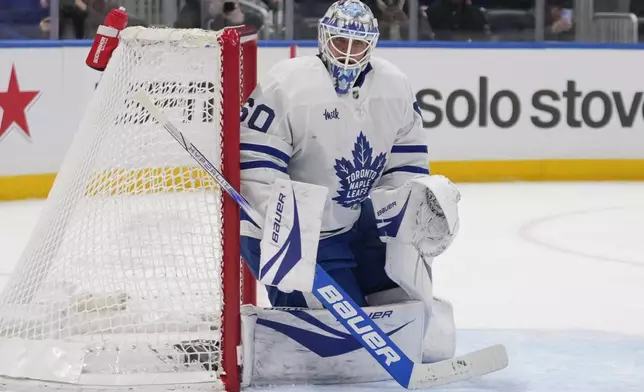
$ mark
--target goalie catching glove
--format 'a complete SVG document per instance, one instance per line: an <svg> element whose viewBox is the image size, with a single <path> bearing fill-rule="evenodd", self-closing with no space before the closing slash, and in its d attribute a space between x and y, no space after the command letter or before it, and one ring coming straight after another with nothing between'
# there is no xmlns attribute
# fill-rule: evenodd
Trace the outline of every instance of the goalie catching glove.
<svg viewBox="0 0 644 392"><path fill-rule="evenodd" d="M453 240L459 229L459 221L457 205L460 199L460 194L453 184L445 177L441 175L430 175L416 178L408 181L400 188L377 188L372 191L371 196L373 202L380 238L385 243L394 241L412 245L416 248L423 258L433 258L444 252Z"/></svg>

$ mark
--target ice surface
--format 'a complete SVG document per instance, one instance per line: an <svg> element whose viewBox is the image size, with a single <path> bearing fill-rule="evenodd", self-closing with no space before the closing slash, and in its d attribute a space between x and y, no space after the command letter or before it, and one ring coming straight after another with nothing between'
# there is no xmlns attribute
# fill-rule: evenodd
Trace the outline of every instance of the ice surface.
<svg viewBox="0 0 644 392"><path fill-rule="evenodd" d="M571 331L499 330L495 331L465 330L458 333L459 351L463 353L498 343L506 344L510 361L509 367L499 372L479 378L430 389L434 392L619 392L640 392L644 390L644 339L603 332ZM248 390L255 392L279 391L290 392L322 391L326 392L363 391L399 391L403 389L393 382L354 385L350 387L344 385L275 387L271 388L252 388Z"/></svg>
<svg viewBox="0 0 644 392"><path fill-rule="evenodd" d="M644 226L644 183L544 183L462 184L461 230L451 249L434 262L435 293L454 304L458 336L458 352L463 353L497 343L506 344L510 357L510 366L501 372L474 380L432 389L433 391L472 392L494 391L503 392L644 392ZM0 203L0 286L12 269L43 205L41 201ZM393 382L357 385L270 387L248 389L252 391L374 391L401 390Z"/></svg>

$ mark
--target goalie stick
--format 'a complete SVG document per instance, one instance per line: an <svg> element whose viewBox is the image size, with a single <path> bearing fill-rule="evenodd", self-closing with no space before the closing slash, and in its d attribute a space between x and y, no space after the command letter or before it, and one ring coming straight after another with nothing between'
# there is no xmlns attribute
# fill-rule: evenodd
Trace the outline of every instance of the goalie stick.
<svg viewBox="0 0 644 392"><path fill-rule="evenodd" d="M495 345L458 357L430 364L414 363L368 316L338 285L320 266L316 264L313 293L334 316L401 386L407 389L427 388L464 380L483 375L505 368L508 364L507 352L503 345ZM133 96L214 179L224 189L256 225L262 221L260 214L252 208L250 204L225 178L222 174L169 120L161 110L152 101L144 90L139 90Z"/></svg>

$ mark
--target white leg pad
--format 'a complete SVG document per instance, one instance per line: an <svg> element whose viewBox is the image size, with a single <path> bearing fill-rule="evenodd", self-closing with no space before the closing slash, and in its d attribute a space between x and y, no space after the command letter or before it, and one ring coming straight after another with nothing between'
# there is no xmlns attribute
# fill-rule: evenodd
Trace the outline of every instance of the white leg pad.
<svg viewBox="0 0 644 392"><path fill-rule="evenodd" d="M336 384L381 381L391 379L390 375L368 354L349 332L325 309L317 310L306 309L290 310L244 306L242 310L242 385L327 384ZM423 357L421 343L425 328L424 306L419 300L388 305L365 307L365 312L373 319L412 360L420 362Z"/></svg>
<svg viewBox="0 0 644 392"><path fill-rule="evenodd" d="M381 305L398 302L402 300L417 300L423 303L427 321L423 344L423 362L434 362L454 357L455 351L455 327L452 304L447 301L433 297L433 285L431 273L432 258L422 258L414 246L395 241L387 243L386 270L389 277L399 285L401 289L394 289L368 296L368 304L373 305Z"/></svg>
<svg viewBox="0 0 644 392"><path fill-rule="evenodd" d="M423 343L423 363L429 363L436 362L454 357L456 348L456 331L452 303L435 297L432 301L432 313L427 324L427 329Z"/></svg>
<svg viewBox="0 0 644 392"><path fill-rule="evenodd" d="M422 359L424 363L431 363L451 358L455 355L456 345L456 332L452 304L445 300L435 297L431 300L430 307L431 311L430 316L426 325L426 330L423 342L423 350ZM372 306L382 306L411 300L408 294L401 288L397 288L372 294L367 297L367 302Z"/></svg>

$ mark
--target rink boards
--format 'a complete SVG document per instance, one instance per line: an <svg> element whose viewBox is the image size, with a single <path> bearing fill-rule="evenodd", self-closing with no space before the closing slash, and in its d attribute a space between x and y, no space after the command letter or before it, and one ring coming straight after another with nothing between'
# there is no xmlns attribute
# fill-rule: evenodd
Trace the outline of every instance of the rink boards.
<svg viewBox="0 0 644 392"><path fill-rule="evenodd" d="M524 44L400 43L382 42L376 54L392 62L408 75L421 112L427 134L432 172L445 174L457 181L557 180L644 180L644 91L637 83L641 73L639 65L644 57L644 46L610 46L571 44L562 45ZM84 61L90 42L0 42L0 94L9 93L14 103L1 114L18 120L8 127L0 127L0 199L46 196L87 105L100 78L100 74L86 67ZM289 57L291 42L268 42L260 44L258 70L260 82L269 68L279 61ZM298 55L314 54L317 50L313 42L298 42ZM19 125L24 115L26 129Z"/></svg>

